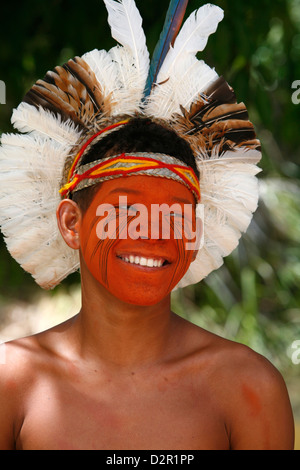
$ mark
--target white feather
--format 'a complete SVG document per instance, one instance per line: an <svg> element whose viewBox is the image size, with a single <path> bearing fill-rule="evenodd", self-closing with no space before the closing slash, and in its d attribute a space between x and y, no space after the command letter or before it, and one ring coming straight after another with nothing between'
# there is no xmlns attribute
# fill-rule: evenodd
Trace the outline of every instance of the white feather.
<svg viewBox="0 0 300 470"><path fill-rule="evenodd" d="M113 93L113 97L115 104L114 114L133 114L138 111L140 111L141 103L145 86L145 81L144 77L141 77L136 67L134 65L134 59L129 48L116 46L110 50L111 59L116 63L117 71L117 85Z"/></svg>
<svg viewBox="0 0 300 470"><path fill-rule="evenodd" d="M215 32L219 22L223 19L224 15L223 10L215 5L208 4L203 6L191 14L182 27L176 39L173 47L171 47L160 70L158 77L158 82L161 82L167 79L171 74L173 69L178 61L181 61L183 56L191 55L195 56L198 52L203 51L207 43L209 35Z"/></svg>
<svg viewBox="0 0 300 470"><path fill-rule="evenodd" d="M85 61L91 68L95 75L100 85L105 98L114 92L117 86L116 79L117 81L117 66L112 60L110 55L108 51L95 49L85 54L82 57Z"/></svg>
<svg viewBox="0 0 300 470"><path fill-rule="evenodd" d="M115 46L109 52L102 50L94 50L84 55L83 58L93 71L101 87L103 93L105 97L110 97L112 109L111 115L124 114L133 114L139 110L145 85L145 77L140 75L135 64L135 60L129 47Z"/></svg>
<svg viewBox="0 0 300 470"><path fill-rule="evenodd" d="M251 221L253 213L257 207L259 196L258 180L255 176L260 170L256 165L262 155L256 150L250 150L245 147L242 147L235 152L228 151L221 155L215 155L211 158L198 157L197 165L200 173L201 203L204 207L204 245L199 251L195 261L191 265L188 271L176 287L181 287L198 282L204 278L212 271L220 267L223 263L223 258L231 253L237 246L242 233L246 231Z"/></svg>
<svg viewBox="0 0 300 470"><path fill-rule="evenodd" d="M13 112L11 120L15 128L16 128L21 132L29 132L34 131L44 136L50 137L58 142L62 143L63 145L68 144L74 145L78 140L81 132L76 129L76 125L70 120L63 122L59 115L55 115L49 111L45 110L41 107L38 109L28 103L22 102L20 104Z"/></svg>
<svg viewBox="0 0 300 470"><path fill-rule="evenodd" d="M202 61L197 60L196 57L187 56L183 56L174 68L168 80L164 83L155 87L151 94L146 107L146 111L148 115L155 116L167 120L171 119L173 113L181 113L181 106L188 110L193 101L197 98L199 94L206 89L218 78L218 74L206 64Z"/></svg>
<svg viewBox="0 0 300 470"><path fill-rule="evenodd" d="M10 252L23 268L32 274L38 284L45 288L52 288L66 276L78 268L79 264L78 253L68 247L60 235L56 221L56 209L60 201L59 191L62 175L62 170L66 156L72 147L66 141L63 145L54 139L34 131L27 135L4 134L1 139L0 158L0 183L1 189L0 212L0 225Z"/></svg>
<svg viewBox="0 0 300 470"><path fill-rule="evenodd" d="M186 21L177 37L173 47L171 47L158 74L157 85L153 90L148 100L146 108L146 113L152 116L156 116L165 119L170 119L173 114L180 112L181 107L188 109L197 96L206 89L218 78L218 74L211 68L202 61L199 61L196 57L197 52L202 51L206 45L209 35L216 31L218 23L223 19L223 10L216 6L208 4L202 7L191 15Z"/></svg>
<svg viewBox="0 0 300 470"><path fill-rule="evenodd" d="M108 0L104 0L108 13L108 21L111 28L112 35L121 45L130 49L134 60L134 64L140 77L144 79L144 84L147 78L149 66L149 53L146 44L146 40L142 25L142 18L135 4L134 0L124 0L118 1Z"/></svg>

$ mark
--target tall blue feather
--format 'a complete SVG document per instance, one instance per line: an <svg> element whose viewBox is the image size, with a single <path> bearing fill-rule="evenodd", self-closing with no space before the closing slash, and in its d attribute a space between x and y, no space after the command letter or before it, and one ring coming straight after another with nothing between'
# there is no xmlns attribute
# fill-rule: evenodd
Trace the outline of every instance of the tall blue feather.
<svg viewBox="0 0 300 470"><path fill-rule="evenodd" d="M171 0L167 13L165 23L158 42L155 48L151 62L148 76L144 93L145 99L150 93L153 85L156 81L159 71L168 52L171 45L173 45L181 26L184 17L188 2L188 0Z"/></svg>

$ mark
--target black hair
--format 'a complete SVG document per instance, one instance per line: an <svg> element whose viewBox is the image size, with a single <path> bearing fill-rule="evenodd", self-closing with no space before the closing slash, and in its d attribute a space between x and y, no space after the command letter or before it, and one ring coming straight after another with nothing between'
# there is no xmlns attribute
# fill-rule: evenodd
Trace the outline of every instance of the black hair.
<svg viewBox="0 0 300 470"><path fill-rule="evenodd" d="M166 154L178 159L193 169L197 177L199 177L199 172L197 168L192 150L187 141L181 138L172 130L147 118L134 118L121 128L109 134L94 145L90 149L83 157L80 165L84 165L105 158L123 153L140 152L145 152ZM95 185L77 192L73 193L73 200L77 202L81 209L85 210L99 185Z"/></svg>

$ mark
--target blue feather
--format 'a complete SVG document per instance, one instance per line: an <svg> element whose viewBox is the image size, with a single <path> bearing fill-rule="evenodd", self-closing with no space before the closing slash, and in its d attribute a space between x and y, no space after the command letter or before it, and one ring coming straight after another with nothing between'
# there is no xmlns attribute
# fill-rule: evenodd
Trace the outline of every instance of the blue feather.
<svg viewBox="0 0 300 470"><path fill-rule="evenodd" d="M159 71L168 52L171 45L173 45L182 23L188 3L188 0L171 0L167 13L165 23L158 42L155 48L151 62L148 76L144 93L145 98L149 95L153 86L156 81Z"/></svg>

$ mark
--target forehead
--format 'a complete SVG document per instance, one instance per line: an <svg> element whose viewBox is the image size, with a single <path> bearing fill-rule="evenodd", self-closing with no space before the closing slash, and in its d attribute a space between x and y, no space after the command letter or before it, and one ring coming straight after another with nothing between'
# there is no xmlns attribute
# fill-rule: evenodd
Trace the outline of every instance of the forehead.
<svg viewBox="0 0 300 470"><path fill-rule="evenodd" d="M109 200L116 200L120 196L125 195L134 200L130 202L161 203L173 203L175 202L187 204L194 204L195 200L191 191L183 184L173 180L162 177L147 176L139 175L133 175L131 176L121 177L107 181L101 184L93 199L93 203L99 203L102 201L109 202Z"/></svg>

